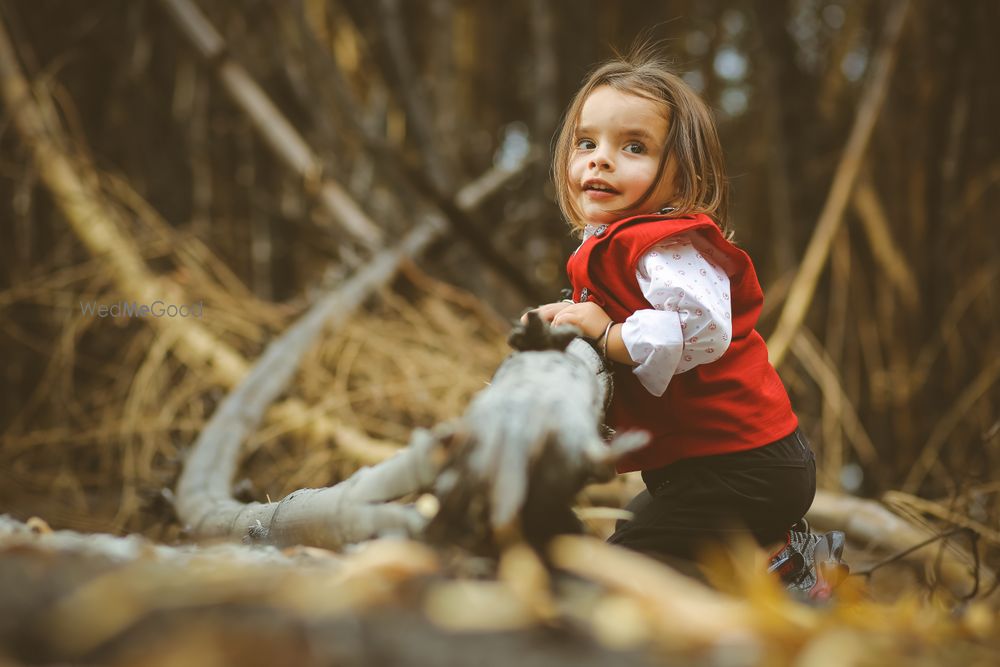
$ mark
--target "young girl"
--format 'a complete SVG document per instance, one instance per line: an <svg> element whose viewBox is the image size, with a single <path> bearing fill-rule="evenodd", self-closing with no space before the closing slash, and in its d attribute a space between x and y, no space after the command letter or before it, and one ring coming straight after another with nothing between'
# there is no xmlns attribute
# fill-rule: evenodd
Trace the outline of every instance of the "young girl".
<svg viewBox="0 0 1000 667"><path fill-rule="evenodd" d="M618 462L618 472L640 470L647 489L628 505L635 517L620 525L609 541L657 555L691 558L705 542L723 539L733 531L748 530L762 545L782 540L811 505L815 490L815 463L760 334L754 329L764 298L749 256L729 241L726 226L727 186L722 153L712 115L702 100L649 49L604 63L589 76L569 106L555 146L554 175L561 211L584 241L567 262L574 298L538 307L540 316L554 325L576 325L615 368L614 395L606 419L615 430L643 429L652 435L649 445Z"/></svg>

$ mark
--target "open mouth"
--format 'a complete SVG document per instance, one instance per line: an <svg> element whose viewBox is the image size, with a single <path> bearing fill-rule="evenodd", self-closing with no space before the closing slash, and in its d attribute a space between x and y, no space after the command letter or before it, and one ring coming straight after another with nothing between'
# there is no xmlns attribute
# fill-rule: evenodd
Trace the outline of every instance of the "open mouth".
<svg viewBox="0 0 1000 667"><path fill-rule="evenodd" d="M602 192L612 194L617 194L618 191L605 182L596 180L586 181L583 185L583 190L586 191Z"/></svg>

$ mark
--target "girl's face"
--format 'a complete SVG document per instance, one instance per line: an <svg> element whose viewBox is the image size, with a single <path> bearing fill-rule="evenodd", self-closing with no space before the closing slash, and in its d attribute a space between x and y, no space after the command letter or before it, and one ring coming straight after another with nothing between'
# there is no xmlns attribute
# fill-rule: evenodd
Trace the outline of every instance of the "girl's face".
<svg viewBox="0 0 1000 667"><path fill-rule="evenodd" d="M654 181L669 127L663 105L642 97L619 91L605 85L594 89L584 103L577 124L568 172L570 195L587 224L606 224L628 216L659 210L670 201L674 193L674 169L672 161L668 161L659 185L652 195L640 207L635 204Z"/></svg>

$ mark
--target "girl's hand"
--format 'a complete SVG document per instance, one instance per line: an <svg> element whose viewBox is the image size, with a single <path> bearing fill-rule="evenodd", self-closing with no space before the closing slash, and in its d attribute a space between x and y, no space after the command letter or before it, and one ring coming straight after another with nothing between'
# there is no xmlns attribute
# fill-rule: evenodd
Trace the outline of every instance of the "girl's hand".
<svg viewBox="0 0 1000 667"><path fill-rule="evenodd" d="M580 329L586 338L595 339L602 336L611 319L601 307L592 302L583 302L584 303L565 304L565 308L560 308L551 321L553 326L562 325L573 325Z"/></svg>
<svg viewBox="0 0 1000 667"><path fill-rule="evenodd" d="M538 313L542 320L551 323L558 313L564 309L574 304L567 302L556 302L542 305L528 312L534 312ZM521 316L521 324L527 324L527 313Z"/></svg>

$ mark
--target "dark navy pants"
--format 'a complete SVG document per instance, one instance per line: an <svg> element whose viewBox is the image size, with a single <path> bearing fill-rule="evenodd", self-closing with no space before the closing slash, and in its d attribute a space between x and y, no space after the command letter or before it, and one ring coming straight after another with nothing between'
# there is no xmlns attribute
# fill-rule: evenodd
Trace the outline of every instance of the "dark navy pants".
<svg viewBox="0 0 1000 667"><path fill-rule="evenodd" d="M616 531L607 541L670 560L695 558L706 543L723 542L737 534L750 535L763 545L781 540L790 526L803 516L813 502L816 486L815 458L804 435L797 428L792 434L773 443L748 451L682 460L660 469L641 472L647 489L634 498L626 508L635 514L631 520L619 522Z"/></svg>

